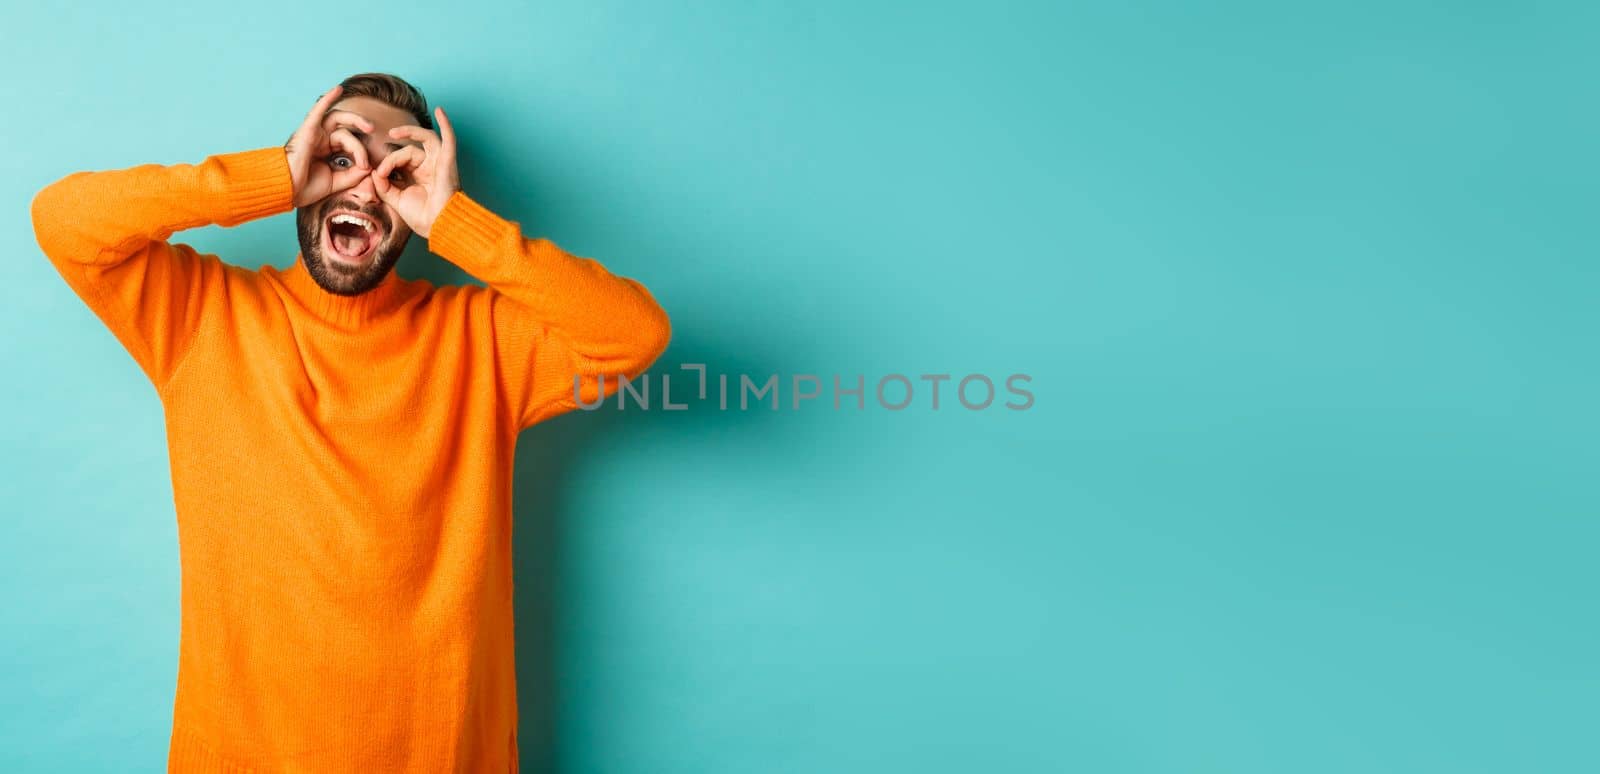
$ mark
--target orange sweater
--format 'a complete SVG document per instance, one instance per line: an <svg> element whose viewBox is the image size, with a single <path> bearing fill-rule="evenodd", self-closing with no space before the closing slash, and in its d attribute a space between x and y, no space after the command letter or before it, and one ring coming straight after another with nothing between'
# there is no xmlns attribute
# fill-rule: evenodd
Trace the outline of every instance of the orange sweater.
<svg viewBox="0 0 1600 774"><path fill-rule="evenodd" d="M167 240L175 231L210 224L231 225L292 209L291 178L282 147L211 156L200 163L72 174L40 191L31 208L38 242L70 286L108 327L154 384L165 414L182 567L180 652L168 767L175 772L509 772L518 766L511 548L512 455L520 429L574 407L574 376L587 403L598 397L597 375L613 394L619 373L637 377L660 355L671 336L668 318L644 286L533 238L460 192L453 195L433 226L429 248L488 284L439 287L390 275L378 288L354 298L325 293L296 256L292 268L248 270Z"/></svg>

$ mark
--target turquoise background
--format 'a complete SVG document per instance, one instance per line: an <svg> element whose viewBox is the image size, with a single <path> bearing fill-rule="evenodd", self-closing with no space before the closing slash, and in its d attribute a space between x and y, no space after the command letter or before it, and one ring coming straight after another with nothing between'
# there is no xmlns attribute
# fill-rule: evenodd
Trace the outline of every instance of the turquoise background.
<svg viewBox="0 0 1600 774"><path fill-rule="evenodd" d="M574 414L526 432L518 455L517 578L525 772L1594 772L1600 684L1597 584L1595 143L1598 5L1579 3L772 2L587 3L38 4L7 9L0 54L8 116L0 127L0 212L4 491L0 505L0 767L9 772L162 771L176 674L179 566L161 407L143 374L37 251L27 212L34 191L71 171L181 162L284 142L317 95L350 72L393 70L451 111L461 137L464 187L510 219L648 285L672 315L675 340L655 372L703 361L714 374L1032 374L1032 410L929 408L924 391L911 409L691 410ZM296 247L290 215L182 238L240 265L289 264ZM402 275L471 282L415 242Z"/></svg>

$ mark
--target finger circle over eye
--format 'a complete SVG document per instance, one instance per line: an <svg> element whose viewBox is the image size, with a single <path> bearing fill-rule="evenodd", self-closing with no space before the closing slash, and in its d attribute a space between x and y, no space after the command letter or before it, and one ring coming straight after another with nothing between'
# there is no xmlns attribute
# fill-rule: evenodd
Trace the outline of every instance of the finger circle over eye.
<svg viewBox="0 0 1600 774"><path fill-rule="evenodd" d="M403 169L418 166L422 160L419 149L414 146L408 146L389 153L380 165L380 169Z"/></svg>
<svg viewBox="0 0 1600 774"><path fill-rule="evenodd" d="M352 160L362 167L369 167L370 163L365 148L347 129L341 128L329 133L329 139L331 144L348 152Z"/></svg>

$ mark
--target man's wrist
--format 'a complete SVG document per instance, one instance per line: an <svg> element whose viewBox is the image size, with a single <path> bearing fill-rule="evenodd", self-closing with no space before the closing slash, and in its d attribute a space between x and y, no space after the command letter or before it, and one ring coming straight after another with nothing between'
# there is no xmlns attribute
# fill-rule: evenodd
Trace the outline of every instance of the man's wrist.
<svg viewBox="0 0 1600 774"><path fill-rule="evenodd" d="M431 225L428 238L430 251L460 265L462 261L482 260L493 248L497 240L509 223L468 196L464 191L458 189L451 194Z"/></svg>
<svg viewBox="0 0 1600 774"><path fill-rule="evenodd" d="M229 226L287 211L293 207L293 184L284 150L280 145L252 150L220 154L211 157L222 166L224 194L227 204L227 218L218 224Z"/></svg>

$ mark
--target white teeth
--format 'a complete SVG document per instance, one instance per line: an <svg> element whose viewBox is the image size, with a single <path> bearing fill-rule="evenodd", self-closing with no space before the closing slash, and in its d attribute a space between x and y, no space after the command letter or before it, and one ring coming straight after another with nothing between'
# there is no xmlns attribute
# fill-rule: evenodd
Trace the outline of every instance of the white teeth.
<svg viewBox="0 0 1600 774"><path fill-rule="evenodd" d="M374 231L374 226L370 221L352 216L340 214L333 217L331 223L345 223L358 225L368 232Z"/></svg>

